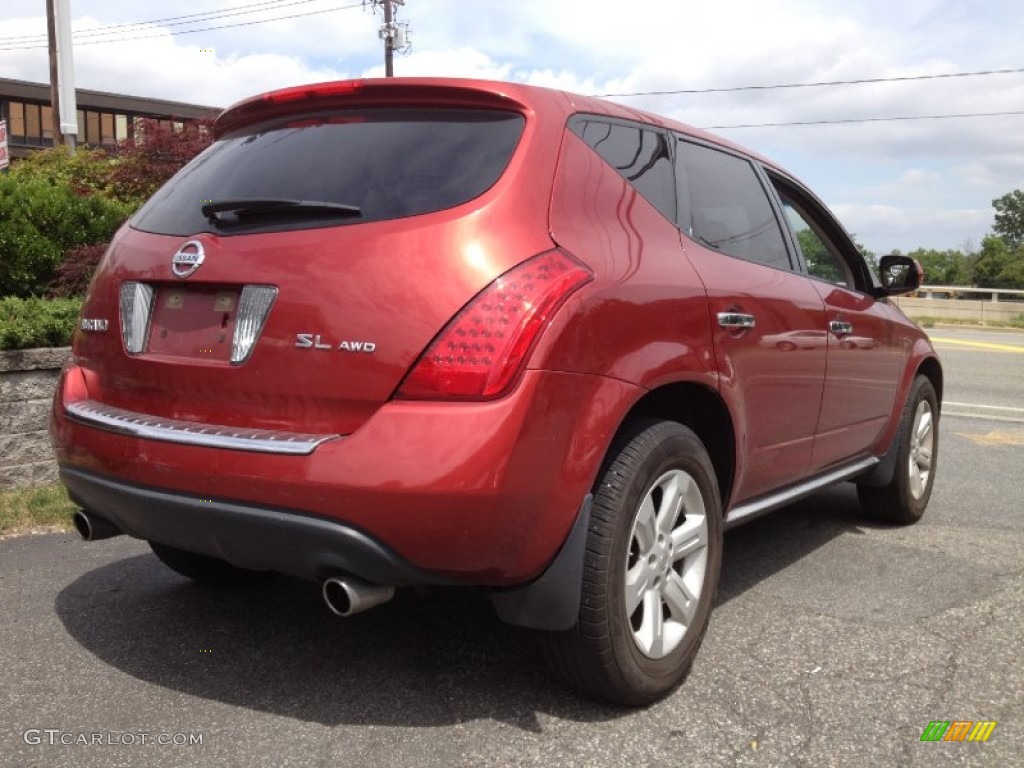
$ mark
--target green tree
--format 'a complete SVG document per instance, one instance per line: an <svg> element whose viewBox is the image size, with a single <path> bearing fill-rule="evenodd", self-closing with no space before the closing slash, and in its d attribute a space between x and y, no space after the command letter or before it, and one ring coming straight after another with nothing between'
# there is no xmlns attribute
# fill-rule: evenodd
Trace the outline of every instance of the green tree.
<svg viewBox="0 0 1024 768"><path fill-rule="evenodd" d="M980 254L974 264L973 278L976 284L981 287L1002 288L1024 288L1024 244L1013 248L1001 236L989 235L984 238Z"/></svg>
<svg viewBox="0 0 1024 768"><path fill-rule="evenodd" d="M999 198L993 200L992 204L996 211L995 217L994 232L1001 237L1012 250L1024 244L1024 190L1019 189L1008 193Z"/></svg>
<svg viewBox="0 0 1024 768"><path fill-rule="evenodd" d="M925 284L952 286L969 285L971 281L971 271L969 259L965 254L958 250L949 250L941 251L930 249L919 248L906 255L917 260L925 270Z"/></svg>

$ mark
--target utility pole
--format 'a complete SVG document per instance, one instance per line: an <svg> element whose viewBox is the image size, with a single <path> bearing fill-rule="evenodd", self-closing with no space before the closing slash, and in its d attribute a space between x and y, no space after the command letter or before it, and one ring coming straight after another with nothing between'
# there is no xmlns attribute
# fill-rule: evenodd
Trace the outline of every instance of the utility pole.
<svg viewBox="0 0 1024 768"><path fill-rule="evenodd" d="M394 77L393 68L394 40L394 32L392 8L392 0L383 0L384 16L385 76L389 78Z"/></svg>
<svg viewBox="0 0 1024 768"><path fill-rule="evenodd" d="M61 146L64 142L60 127L58 68L56 27L54 5L54 0L46 0L47 28L48 35L49 69L51 100L52 128L54 147Z"/></svg>
<svg viewBox="0 0 1024 768"><path fill-rule="evenodd" d="M394 76L393 60L395 51L403 52L409 49L410 41L408 23L396 23L395 18L395 5L404 5L404 0L368 0L372 7L383 6L384 22L379 30L379 37L384 43L385 65L385 76L390 78Z"/></svg>

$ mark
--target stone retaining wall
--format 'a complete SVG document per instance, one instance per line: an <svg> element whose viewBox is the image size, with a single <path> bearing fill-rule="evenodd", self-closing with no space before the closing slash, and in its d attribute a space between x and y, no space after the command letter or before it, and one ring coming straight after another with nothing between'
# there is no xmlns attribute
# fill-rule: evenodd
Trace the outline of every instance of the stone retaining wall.
<svg viewBox="0 0 1024 768"><path fill-rule="evenodd" d="M0 489L33 485L56 481L56 465L48 435L48 414L61 367L69 355L69 348L57 348L0 352Z"/></svg>

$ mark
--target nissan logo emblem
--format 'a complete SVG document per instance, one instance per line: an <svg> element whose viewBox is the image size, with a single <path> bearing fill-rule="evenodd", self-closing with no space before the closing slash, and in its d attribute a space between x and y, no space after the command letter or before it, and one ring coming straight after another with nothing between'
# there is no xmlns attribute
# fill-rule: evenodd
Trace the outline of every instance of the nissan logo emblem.
<svg viewBox="0 0 1024 768"><path fill-rule="evenodd" d="M172 273L179 278L186 278L193 274L204 262L205 254L200 242L192 240L182 245L174 255L172 259Z"/></svg>

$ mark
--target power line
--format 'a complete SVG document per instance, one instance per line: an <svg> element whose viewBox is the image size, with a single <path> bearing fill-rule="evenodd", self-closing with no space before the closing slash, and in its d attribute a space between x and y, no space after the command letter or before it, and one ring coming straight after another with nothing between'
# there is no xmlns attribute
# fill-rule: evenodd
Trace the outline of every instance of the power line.
<svg viewBox="0 0 1024 768"><path fill-rule="evenodd" d="M949 119L1010 116L1024 115L1024 111L1014 111L931 115L860 118L853 118L768 123L707 126L705 130L742 129L755 128L848 124L882 122Z"/></svg>
<svg viewBox="0 0 1024 768"><path fill-rule="evenodd" d="M688 89L619 93L594 94L599 97L624 97L698 94L805 88L850 85L916 81L1024 73L1024 67L968 72L944 73L925 75L868 78L802 83L793 83Z"/></svg>
<svg viewBox="0 0 1024 768"><path fill-rule="evenodd" d="M264 0L264 2L253 3L225 8L217 11L208 11L137 22L103 25L94 29L82 31L75 36L92 36L108 34L116 34L129 28L158 24L170 26L203 22L236 15L244 15L313 2L318 0ZM45 34L0 37L0 44L27 43L31 41L44 41L48 38ZM246 10L262 7L262 11ZM192 19L192 21L177 21L182 19ZM166 22L176 22L176 24L170 24Z"/></svg>
<svg viewBox="0 0 1024 768"><path fill-rule="evenodd" d="M163 32L145 35L135 35L126 37L96 40L76 41L76 45L85 45L114 43L162 37L168 34L174 36L223 29L248 26L321 14L363 7L361 3L351 5L293 14L266 19L191 29ZM41 45L35 45L0 47L0 51L22 50L45 47L45 43Z"/></svg>

